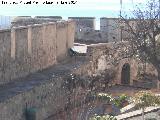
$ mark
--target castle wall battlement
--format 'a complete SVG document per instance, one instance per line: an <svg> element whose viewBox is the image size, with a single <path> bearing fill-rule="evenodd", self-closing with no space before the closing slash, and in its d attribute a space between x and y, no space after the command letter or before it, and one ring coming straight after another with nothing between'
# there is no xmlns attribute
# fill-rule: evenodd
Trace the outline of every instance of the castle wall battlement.
<svg viewBox="0 0 160 120"><path fill-rule="evenodd" d="M73 46L74 38L75 23L72 21L65 21L61 22L56 22L31 25L26 26L14 27L12 29L0 30L0 80L0 84L4 84L14 80L14 79L18 78L23 77L29 74L49 67L57 63L57 61L62 60L67 57L68 49L72 47Z"/></svg>

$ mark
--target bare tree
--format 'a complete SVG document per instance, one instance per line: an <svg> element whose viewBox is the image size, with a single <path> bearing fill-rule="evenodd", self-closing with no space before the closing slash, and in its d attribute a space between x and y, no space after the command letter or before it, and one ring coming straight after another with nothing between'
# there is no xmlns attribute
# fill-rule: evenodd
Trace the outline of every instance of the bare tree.
<svg viewBox="0 0 160 120"><path fill-rule="evenodd" d="M154 106L156 107L160 105L160 96L158 96L150 91L139 91L139 92L135 94L135 95L132 99L132 101L135 105L136 108L142 109L142 120L146 120L144 118L144 113L146 112L144 112L147 107Z"/></svg>
<svg viewBox="0 0 160 120"><path fill-rule="evenodd" d="M132 11L132 19L128 18L127 18L122 15L120 15L121 19L121 24L123 27L123 32L127 33L127 36L125 33L126 38L128 38L127 41L129 41L129 45L130 45L135 55L142 60L147 60L147 62L151 63L156 69L158 73L158 82L159 84L160 76L160 40L158 40L158 36L160 33L160 17L159 19L160 13L160 1L158 0L148 0L148 3L144 5L145 4L137 5L135 9L135 10Z"/></svg>

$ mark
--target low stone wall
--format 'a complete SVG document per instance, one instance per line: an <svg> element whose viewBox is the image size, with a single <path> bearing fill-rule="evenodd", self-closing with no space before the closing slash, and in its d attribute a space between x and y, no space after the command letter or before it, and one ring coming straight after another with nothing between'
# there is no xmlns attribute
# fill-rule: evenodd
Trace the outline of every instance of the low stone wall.
<svg viewBox="0 0 160 120"><path fill-rule="evenodd" d="M87 75L92 72L91 70L91 66L87 61L77 60L76 64L75 61L68 62L62 65L57 65L37 73L32 74L28 77L16 83L10 83L11 87L10 87L6 90L0 92L0 105L1 109L0 118L2 120L26 120L26 115L27 111L31 112L30 115L34 115L35 113L36 119L37 120L43 120L55 114L61 110L64 110L65 106L67 103L67 91L64 86L64 83L68 75L72 74L76 74Z"/></svg>
<svg viewBox="0 0 160 120"><path fill-rule="evenodd" d="M53 114L60 109L61 109L64 107L67 100L66 101L65 93L64 89L61 87L62 79L60 78L56 79L58 80L53 79L48 83L42 84L44 85L37 86L28 91L25 91L25 92L14 96L0 103L0 107L1 107L0 111L1 111L0 115L0 119L3 120L25 120L26 118L25 113L26 115L26 110L35 109L36 116L36 120L44 120L44 118Z"/></svg>
<svg viewBox="0 0 160 120"><path fill-rule="evenodd" d="M132 85L133 85L133 80L138 80L137 76L140 69L139 68L139 64L142 64L142 62L134 58L130 57L127 58L126 55L122 55L126 52L124 51L125 46L121 45L126 43L124 42L125 43L118 42L120 43L116 43L112 42L114 43L104 43L89 45L88 48L88 56L90 56L90 62L91 60L93 64L91 65L93 66L92 68L94 72L95 73L97 74L106 69L112 69L116 71L116 75L114 80L113 81L117 84L122 84L122 69L125 64L129 64L130 80L129 84ZM148 65L146 71L148 72L146 73L151 73L156 75L155 69L154 69L152 65L152 67ZM152 71L148 71L151 69L152 69Z"/></svg>

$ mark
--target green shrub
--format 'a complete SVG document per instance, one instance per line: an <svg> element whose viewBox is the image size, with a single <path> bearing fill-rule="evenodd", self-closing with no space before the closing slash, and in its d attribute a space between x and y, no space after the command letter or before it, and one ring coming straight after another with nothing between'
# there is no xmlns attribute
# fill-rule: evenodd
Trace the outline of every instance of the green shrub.
<svg viewBox="0 0 160 120"><path fill-rule="evenodd" d="M113 99L112 101L115 106L119 107L123 107L123 103L126 101L128 101L128 97L124 94L123 94L119 96L118 97Z"/></svg>

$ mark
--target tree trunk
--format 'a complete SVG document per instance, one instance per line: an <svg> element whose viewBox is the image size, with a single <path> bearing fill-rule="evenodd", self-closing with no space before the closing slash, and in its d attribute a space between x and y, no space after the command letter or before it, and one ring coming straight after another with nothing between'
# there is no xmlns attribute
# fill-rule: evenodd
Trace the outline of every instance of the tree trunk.
<svg viewBox="0 0 160 120"><path fill-rule="evenodd" d="M142 108L142 120L145 120L144 115L144 108Z"/></svg>
<svg viewBox="0 0 160 120"><path fill-rule="evenodd" d="M157 85L157 89L160 89L160 70L157 70L158 74Z"/></svg>

